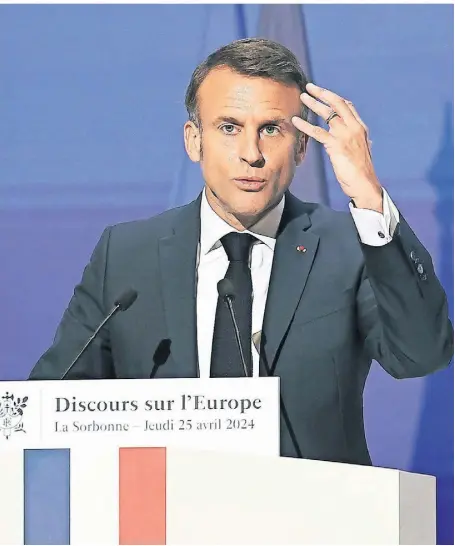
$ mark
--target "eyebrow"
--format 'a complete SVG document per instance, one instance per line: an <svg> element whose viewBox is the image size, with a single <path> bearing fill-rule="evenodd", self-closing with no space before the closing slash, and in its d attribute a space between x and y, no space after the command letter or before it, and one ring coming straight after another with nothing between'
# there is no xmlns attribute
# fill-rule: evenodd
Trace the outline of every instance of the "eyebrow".
<svg viewBox="0 0 455 546"><path fill-rule="evenodd" d="M242 125L242 123L234 117L230 116L220 116L215 119L213 123L216 124L223 122L231 123L237 125ZM269 125L278 125L287 122L286 118L280 117L271 118L264 120L261 124L262 126Z"/></svg>

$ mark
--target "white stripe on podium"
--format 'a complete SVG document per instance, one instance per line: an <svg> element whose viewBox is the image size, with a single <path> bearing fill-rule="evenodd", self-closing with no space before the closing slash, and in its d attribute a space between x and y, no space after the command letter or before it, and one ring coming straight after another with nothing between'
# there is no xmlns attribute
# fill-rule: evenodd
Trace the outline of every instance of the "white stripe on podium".
<svg viewBox="0 0 455 546"><path fill-rule="evenodd" d="M24 544L24 458L22 449L15 450L0 451L0 544L5 545L20 545Z"/></svg>
<svg viewBox="0 0 455 546"><path fill-rule="evenodd" d="M119 460L118 449L112 447L104 449L99 448L91 450L89 446L71 449L70 472L71 476L70 481L70 528L71 544L118 544L119 540Z"/></svg>

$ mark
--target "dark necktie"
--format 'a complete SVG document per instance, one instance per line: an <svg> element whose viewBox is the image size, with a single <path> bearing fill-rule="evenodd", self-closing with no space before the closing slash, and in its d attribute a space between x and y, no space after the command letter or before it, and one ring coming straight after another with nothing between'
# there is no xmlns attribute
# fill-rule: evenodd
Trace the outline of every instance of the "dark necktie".
<svg viewBox="0 0 455 546"><path fill-rule="evenodd" d="M235 297L232 303L238 326L245 361L249 377L252 373L251 334L252 326L252 282L249 261L250 250L255 239L251 234L230 233L220 239L229 260L229 265L225 277L231 281L235 289ZM236 338L230 311L226 303L218 295L212 346L211 369L210 377L241 377L245 375Z"/></svg>

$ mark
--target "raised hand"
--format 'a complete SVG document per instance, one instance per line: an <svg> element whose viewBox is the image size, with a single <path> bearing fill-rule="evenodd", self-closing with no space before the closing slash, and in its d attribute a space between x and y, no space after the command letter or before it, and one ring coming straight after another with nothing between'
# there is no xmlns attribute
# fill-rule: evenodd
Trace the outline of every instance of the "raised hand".
<svg viewBox="0 0 455 546"><path fill-rule="evenodd" d="M292 122L297 129L311 137L323 145L330 159L336 177L344 193L353 200L357 207L375 210L382 213L382 187L375 173L371 152L371 144L369 140L368 129L351 102L326 89L321 88L311 83L307 85L307 93L302 93L301 99L304 104L328 123L328 131L312 124L296 116L292 118Z"/></svg>

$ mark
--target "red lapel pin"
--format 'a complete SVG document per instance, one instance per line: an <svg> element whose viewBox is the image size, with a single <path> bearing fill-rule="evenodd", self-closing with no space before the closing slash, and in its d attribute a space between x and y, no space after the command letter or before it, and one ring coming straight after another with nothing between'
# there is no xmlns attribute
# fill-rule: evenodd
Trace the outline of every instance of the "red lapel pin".
<svg viewBox="0 0 455 546"><path fill-rule="evenodd" d="M296 247L297 251L301 252L305 253L303 252L306 252L307 249L302 245L299 245Z"/></svg>

